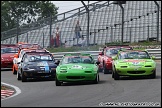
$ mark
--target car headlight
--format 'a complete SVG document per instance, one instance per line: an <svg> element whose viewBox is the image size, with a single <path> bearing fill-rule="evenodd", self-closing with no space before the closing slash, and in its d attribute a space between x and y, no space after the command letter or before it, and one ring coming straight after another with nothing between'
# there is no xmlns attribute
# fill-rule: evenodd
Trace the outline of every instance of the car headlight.
<svg viewBox="0 0 162 108"><path fill-rule="evenodd" d="M67 72L67 67L66 66L62 66L61 68L60 66L60 72L63 73Z"/></svg>
<svg viewBox="0 0 162 108"><path fill-rule="evenodd" d="M99 68L94 68L94 71L97 71L98 69Z"/></svg>
<svg viewBox="0 0 162 108"><path fill-rule="evenodd" d="M82 68L82 69L86 69L89 68L85 66L83 67Z"/></svg>
<svg viewBox="0 0 162 108"><path fill-rule="evenodd" d="M24 70L34 71L36 69L33 68L25 67Z"/></svg>
<svg viewBox="0 0 162 108"><path fill-rule="evenodd" d="M31 71L35 70L36 69L30 68L26 68Z"/></svg>
<svg viewBox="0 0 162 108"><path fill-rule="evenodd" d="M66 73L68 71L66 70L60 70L61 73Z"/></svg>

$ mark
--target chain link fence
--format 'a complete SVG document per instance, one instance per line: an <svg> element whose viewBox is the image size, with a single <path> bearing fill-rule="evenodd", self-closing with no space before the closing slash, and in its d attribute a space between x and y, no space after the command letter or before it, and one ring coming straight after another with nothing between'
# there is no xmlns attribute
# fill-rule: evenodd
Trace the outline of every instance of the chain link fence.
<svg viewBox="0 0 162 108"><path fill-rule="evenodd" d="M64 45L66 40L68 46L74 46L78 44L76 43L82 39L75 39L75 33L74 30L78 20L81 28L80 34L87 40L89 36L89 45L103 45L107 43L116 42L120 42L122 38L122 14L120 6L115 4L111 4L107 1L100 1L102 2L97 2L89 5L90 19L91 20L87 21L88 17L86 12L85 7L80 7L55 16L50 17L31 24L20 27L14 28L8 31L1 32L1 43L3 44L8 43L13 44L17 43L17 37L19 41L33 43L37 43L46 48L51 46L52 47L56 47L51 41L55 35L56 29L58 26L60 35L59 40L59 47ZM157 7L154 1L126 1L126 4L123 4L124 10L124 28L123 42L128 42L128 43L132 42L147 41L157 41L157 29L161 30L161 1L157 1L160 7L159 12L159 27L157 24L158 16L157 18L158 11ZM87 37L87 29L88 23L89 21L89 32ZM161 31L159 31L159 35L158 40L161 40Z"/></svg>

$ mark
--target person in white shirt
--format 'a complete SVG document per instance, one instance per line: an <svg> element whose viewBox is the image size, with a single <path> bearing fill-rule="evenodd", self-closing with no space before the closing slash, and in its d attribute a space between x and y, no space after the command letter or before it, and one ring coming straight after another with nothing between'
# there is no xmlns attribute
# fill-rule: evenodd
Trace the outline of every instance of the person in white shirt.
<svg viewBox="0 0 162 108"><path fill-rule="evenodd" d="M82 39L83 40L79 40L78 45L79 46L85 46L86 44L86 38L85 40L83 36Z"/></svg>

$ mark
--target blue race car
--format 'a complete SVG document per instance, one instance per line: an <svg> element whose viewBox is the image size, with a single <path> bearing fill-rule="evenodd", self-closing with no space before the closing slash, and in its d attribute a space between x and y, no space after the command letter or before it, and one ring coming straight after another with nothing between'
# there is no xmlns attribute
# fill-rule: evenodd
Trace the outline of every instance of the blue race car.
<svg viewBox="0 0 162 108"><path fill-rule="evenodd" d="M27 52L23 57L21 61L17 63L19 64L18 70L17 77L18 80L22 80L22 82L26 82L27 80L27 78L44 78L44 77L55 79L56 70L57 64L55 63L55 59L54 59L52 54L51 53L43 52L42 53L38 52L37 53L35 52Z"/></svg>

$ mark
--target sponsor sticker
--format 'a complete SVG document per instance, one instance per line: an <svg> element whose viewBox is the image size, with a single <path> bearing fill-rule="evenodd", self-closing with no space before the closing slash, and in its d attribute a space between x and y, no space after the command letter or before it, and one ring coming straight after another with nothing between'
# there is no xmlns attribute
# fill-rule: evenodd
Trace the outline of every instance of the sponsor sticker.
<svg viewBox="0 0 162 108"><path fill-rule="evenodd" d="M74 68L76 68L79 69L83 67L79 65L75 65L71 67Z"/></svg>

